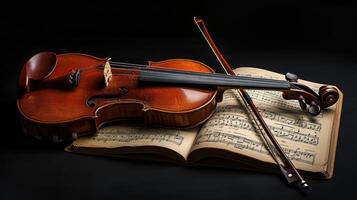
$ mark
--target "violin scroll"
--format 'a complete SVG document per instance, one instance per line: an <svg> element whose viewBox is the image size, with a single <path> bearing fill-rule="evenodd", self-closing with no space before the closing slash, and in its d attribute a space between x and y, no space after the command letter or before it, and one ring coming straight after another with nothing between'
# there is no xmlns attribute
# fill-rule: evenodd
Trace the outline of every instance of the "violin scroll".
<svg viewBox="0 0 357 200"><path fill-rule="evenodd" d="M333 105L337 102L339 98L339 94L336 88L332 86L326 85L319 87L319 95L321 99L322 107L323 108L325 108Z"/></svg>
<svg viewBox="0 0 357 200"><path fill-rule="evenodd" d="M289 81L291 85L291 89L283 92L283 98L285 99L292 100L290 99L298 100L301 108L304 111L306 111L313 116L318 115L322 109L329 107L333 105L337 102L339 98L339 94L336 88L332 86L328 85L321 86L319 89L318 94L313 90L305 85L298 83L298 76L291 73L287 73L285 77L287 81Z"/></svg>

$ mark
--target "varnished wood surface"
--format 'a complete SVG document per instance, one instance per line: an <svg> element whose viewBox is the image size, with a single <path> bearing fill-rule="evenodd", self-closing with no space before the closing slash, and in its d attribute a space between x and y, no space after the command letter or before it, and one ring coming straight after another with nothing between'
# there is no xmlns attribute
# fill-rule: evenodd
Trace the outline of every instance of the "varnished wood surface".
<svg viewBox="0 0 357 200"><path fill-rule="evenodd" d="M215 109L217 90L211 89L167 86L163 85L158 86L144 85L137 80L141 72L136 70L116 68L112 69L113 76L108 86L104 85L102 67L107 60L83 54L63 54L57 56L57 64L52 74L41 82L37 82L31 87L30 92L24 93L18 100L18 108L23 117L25 129L31 134L46 138L51 137L51 134L62 137L70 136L74 133L78 135L94 132L103 124L114 120L138 118L149 124L176 127L190 127L200 124L210 116ZM182 59L173 59L159 62L149 62L150 67L165 68L198 72L213 73L212 69L200 62ZM81 75L78 87L69 88L53 87L35 87L35 84L52 86L54 81L66 75L73 69L81 69ZM125 89L127 93L121 94L120 89ZM88 104L93 100L94 104Z"/></svg>

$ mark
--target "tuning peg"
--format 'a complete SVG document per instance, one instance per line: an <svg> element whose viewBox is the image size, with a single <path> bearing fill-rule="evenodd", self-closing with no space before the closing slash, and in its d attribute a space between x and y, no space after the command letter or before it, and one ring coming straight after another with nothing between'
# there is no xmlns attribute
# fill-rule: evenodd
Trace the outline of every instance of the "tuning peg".
<svg viewBox="0 0 357 200"><path fill-rule="evenodd" d="M289 72L287 74L286 72L285 78L287 81L292 82L297 82L298 80L298 76L295 74L293 74Z"/></svg>
<svg viewBox="0 0 357 200"><path fill-rule="evenodd" d="M318 116L316 115L320 114L321 110L321 107L314 102L312 102L308 109L309 114L311 114L313 116Z"/></svg>
<svg viewBox="0 0 357 200"><path fill-rule="evenodd" d="M305 111L307 110L307 107L305 99L301 94L299 97L299 101L298 99L299 103L299 104L302 110Z"/></svg>
<svg viewBox="0 0 357 200"><path fill-rule="evenodd" d="M71 87L77 87L79 85L80 77L80 70L72 70L69 74L67 78L67 85Z"/></svg>

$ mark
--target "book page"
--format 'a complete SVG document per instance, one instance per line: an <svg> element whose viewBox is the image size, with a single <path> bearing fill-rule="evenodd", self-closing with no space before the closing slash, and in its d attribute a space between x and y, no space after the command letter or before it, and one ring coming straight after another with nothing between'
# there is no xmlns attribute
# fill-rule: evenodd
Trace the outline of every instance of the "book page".
<svg viewBox="0 0 357 200"><path fill-rule="evenodd" d="M85 137L75 140L71 146L77 147L110 149L126 147L159 147L166 148L172 150L176 152L186 159L188 155L197 133L198 129L181 130L171 129L157 128L153 128L147 127L141 123L130 123L126 122L122 125L117 124L105 127L100 129L98 133L94 136ZM149 148L145 148L146 150L142 153L150 152ZM116 152L112 151L111 153L113 154ZM117 154L121 154L118 150Z"/></svg>
<svg viewBox="0 0 357 200"><path fill-rule="evenodd" d="M318 172L325 171L327 167L331 134L334 122L336 105L322 111L319 115L314 117L301 110L298 101L292 100L286 100L282 98L282 93L278 91L247 90L276 139L287 155L298 169L314 172ZM218 104L216 112L206 124L201 129L195 141L192 151L202 148L213 148L222 149L247 156L255 158L264 162L275 163L262 142L260 137L257 132L254 122L248 113L237 90L233 89L225 92L223 101ZM239 68L234 71L240 75L285 80L284 76L280 74L256 68ZM299 82L307 85L317 92L321 85L315 83L299 80Z"/></svg>

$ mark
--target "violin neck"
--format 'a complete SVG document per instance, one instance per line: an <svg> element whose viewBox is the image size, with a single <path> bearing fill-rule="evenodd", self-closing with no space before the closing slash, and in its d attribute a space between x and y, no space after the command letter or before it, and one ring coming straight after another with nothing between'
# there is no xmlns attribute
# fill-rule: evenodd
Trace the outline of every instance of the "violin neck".
<svg viewBox="0 0 357 200"><path fill-rule="evenodd" d="M291 87L290 83L287 81L258 78L238 76L227 75L221 74L199 73L195 72L185 72L162 70L141 70L139 80L141 82L161 84L175 84L192 86L201 87L216 87L231 88L248 89L271 90L289 90Z"/></svg>

